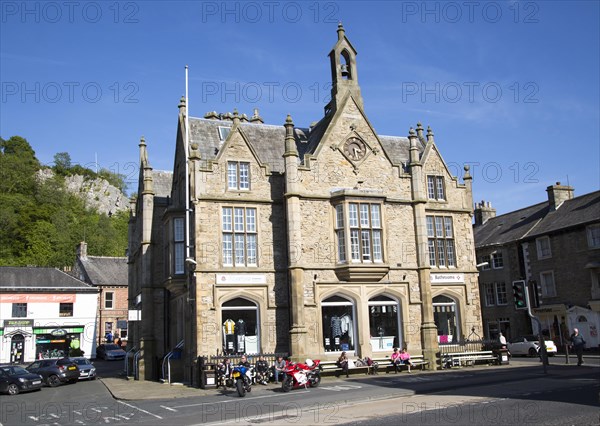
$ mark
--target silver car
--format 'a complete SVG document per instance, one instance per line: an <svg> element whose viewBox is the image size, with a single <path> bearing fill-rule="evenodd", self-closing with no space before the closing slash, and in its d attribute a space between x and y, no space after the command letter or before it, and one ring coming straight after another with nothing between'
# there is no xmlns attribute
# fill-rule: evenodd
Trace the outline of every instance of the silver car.
<svg viewBox="0 0 600 426"><path fill-rule="evenodd" d="M124 359L127 353L119 346L115 344L102 344L97 347L96 353L97 357L106 360L115 360Z"/></svg>
<svg viewBox="0 0 600 426"><path fill-rule="evenodd" d="M93 364L87 358L83 357L72 357L71 360L76 363L80 371L79 380L86 380L84 379L95 380L96 378L96 369Z"/></svg>

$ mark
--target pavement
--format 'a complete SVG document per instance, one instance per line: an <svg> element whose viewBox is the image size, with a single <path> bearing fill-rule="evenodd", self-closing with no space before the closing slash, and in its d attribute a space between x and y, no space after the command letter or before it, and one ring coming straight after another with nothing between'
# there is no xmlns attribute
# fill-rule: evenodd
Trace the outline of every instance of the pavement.
<svg viewBox="0 0 600 426"><path fill-rule="evenodd" d="M213 396L223 392L223 388L217 389L214 386L206 389L195 388L183 383L166 383L151 381L144 381L136 380L132 377L127 377L123 372L115 371L114 374L100 374L99 379L106 387L113 397L118 400L145 400L187 398L192 397ZM464 367L460 370L478 370L501 369L523 367L542 367L538 364L513 357L508 366L504 365L498 366L477 365L472 367ZM363 374L354 374L350 378L322 377L323 382L344 380L348 381L368 377ZM565 356L558 354L550 359L550 365L565 365ZM413 370L412 375L420 375L439 374L448 370L429 371ZM597 367L598 362L592 358L599 359L600 355L584 355L584 360L589 358L592 364ZM281 386L270 382L267 386L256 386L257 389L271 389ZM572 356L569 360L570 365L576 368L576 357ZM409 374L402 371L403 376ZM229 388L228 392L234 390Z"/></svg>

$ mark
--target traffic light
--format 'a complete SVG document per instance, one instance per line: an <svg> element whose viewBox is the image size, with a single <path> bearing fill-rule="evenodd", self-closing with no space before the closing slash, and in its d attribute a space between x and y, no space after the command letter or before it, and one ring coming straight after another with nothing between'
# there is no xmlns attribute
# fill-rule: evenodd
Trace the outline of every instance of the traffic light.
<svg viewBox="0 0 600 426"><path fill-rule="evenodd" d="M515 281L512 285L514 297L514 303L515 309L520 309L527 308L527 301L525 291L526 291L525 282L523 281Z"/></svg>
<svg viewBox="0 0 600 426"><path fill-rule="evenodd" d="M529 280L528 282L529 288L529 292L531 299L531 303L533 308L537 308L543 303L542 300L542 291L541 284L540 284L535 280Z"/></svg>

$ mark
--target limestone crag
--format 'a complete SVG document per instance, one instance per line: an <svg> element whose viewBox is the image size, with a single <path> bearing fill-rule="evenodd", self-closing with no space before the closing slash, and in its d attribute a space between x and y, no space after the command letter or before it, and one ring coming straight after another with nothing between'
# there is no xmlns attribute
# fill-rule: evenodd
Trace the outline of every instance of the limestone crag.
<svg viewBox="0 0 600 426"><path fill-rule="evenodd" d="M107 180L100 178L91 179L81 175L65 176L65 189L71 193L83 199L87 208L96 210L100 213L109 215L121 211L129 209L129 198L118 188L110 184ZM54 177L54 172L49 169L43 169L38 172L38 177L42 180L46 180Z"/></svg>

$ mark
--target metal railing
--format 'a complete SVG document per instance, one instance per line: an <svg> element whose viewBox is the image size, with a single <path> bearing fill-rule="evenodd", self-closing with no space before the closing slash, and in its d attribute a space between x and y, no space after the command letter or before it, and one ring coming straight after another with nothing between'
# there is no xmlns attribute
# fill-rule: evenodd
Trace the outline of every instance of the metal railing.
<svg viewBox="0 0 600 426"><path fill-rule="evenodd" d="M161 370L161 376L162 374L161 380L164 384L165 381L170 384L171 382L171 368L170 361L173 356L174 352L183 348L184 344L184 340L181 340L175 347L175 348L166 354L162 361Z"/></svg>

